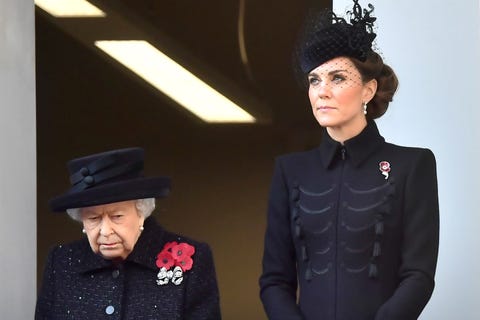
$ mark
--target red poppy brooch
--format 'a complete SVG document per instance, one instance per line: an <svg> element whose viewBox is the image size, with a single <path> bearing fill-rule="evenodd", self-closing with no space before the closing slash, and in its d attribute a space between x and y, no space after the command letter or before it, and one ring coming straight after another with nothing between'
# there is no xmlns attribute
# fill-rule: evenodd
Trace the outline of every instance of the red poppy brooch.
<svg viewBox="0 0 480 320"><path fill-rule="evenodd" d="M385 175L385 179L388 179L389 177L389 173L391 170L390 163L387 161L381 161L379 164L379 169L384 177Z"/></svg>
<svg viewBox="0 0 480 320"><path fill-rule="evenodd" d="M162 250L157 256L156 264L160 269L160 270L157 276L157 285L165 285L171 282L176 285L180 285L183 280L183 273L191 269L193 265L193 261L192 256L195 252L195 247L183 242L179 243L175 242L170 242L165 244L164 248Z"/></svg>

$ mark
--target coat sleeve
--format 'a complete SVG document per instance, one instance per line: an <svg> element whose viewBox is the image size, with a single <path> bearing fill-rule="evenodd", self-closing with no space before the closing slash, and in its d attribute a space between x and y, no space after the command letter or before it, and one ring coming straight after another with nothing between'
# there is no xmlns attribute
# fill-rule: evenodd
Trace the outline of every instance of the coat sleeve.
<svg viewBox="0 0 480 320"><path fill-rule="evenodd" d="M401 257L401 264L399 272L400 283L393 295L377 312L375 320L416 320L431 296L434 286L434 278L437 260L439 236L439 213L435 156L430 150L424 149L420 153L407 178L405 189L403 231L403 239Z"/></svg>
<svg viewBox="0 0 480 320"><path fill-rule="evenodd" d="M221 315L219 301L219 293L217 283L213 257L209 245L202 243L195 248L194 263L194 268L186 272L191 272L186 288L184 318L188 320L190 319L201 320L221 320Z"/></svg>
<svg viewBox="0 0 480 320"><path fill-rule="evenodd" d="M288 191L282 168L280 157L276 161L271 186L267 217L267 226L265 236L263 262L263 271L259 281L260 287L260 296L267 315L270 320L291 320L304 319L296 303L297 299L296 295L297 289L297 269L296 264L295 249L292 238L290 224L290 213L288 197Z"/></svg>
<svg viewBox="0 0 480 320"><path fill-rule="evenodd" d="M54 302L54 298L55 292L54 293L55 283L54 260L55 250L57 249L53 249L49 252L43 275L43 279L41 287L38 295L35 312L35 320L41 320L50 318L51 310Z"/></svg>

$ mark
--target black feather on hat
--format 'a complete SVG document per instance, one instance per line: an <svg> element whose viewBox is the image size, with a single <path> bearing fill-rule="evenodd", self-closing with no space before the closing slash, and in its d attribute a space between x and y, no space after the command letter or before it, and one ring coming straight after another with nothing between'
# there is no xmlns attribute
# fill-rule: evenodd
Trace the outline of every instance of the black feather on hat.
<svg viewBox="0 0 480 320"><path fill-rule="evenodd" d="M141 148L125 148L91 155L71 160L67 164L70 175L71 188L66 193L51 199L49 203L52 210L57 212L72 208L77 208L112 203L122 201L149 198L159 198L167 196L170 190L170 178L166 177L143 177L144 157L144 150Z"/></svg>

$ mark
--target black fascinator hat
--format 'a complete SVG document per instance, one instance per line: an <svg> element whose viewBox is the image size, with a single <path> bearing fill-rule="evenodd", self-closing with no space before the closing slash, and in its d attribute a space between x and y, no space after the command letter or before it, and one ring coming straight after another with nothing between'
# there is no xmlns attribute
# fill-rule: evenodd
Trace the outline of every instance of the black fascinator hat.
<svg viewBox="0 0 480 320"><path fill-rule="evenodd" d="M353 0L353 9L346 12L346 18L340 17L330 10L325 10L319 13L313 13L307 18L303 33L300 37L295 51L296 67L300 69L299 71L303 76L318 66L336 57L345 56L355 58L361 61L365 61L367 57L368 53L372 51L372 43L376 36L373 30L373 24L376 18L371 16L374 8L372 4L368 4L368 9L362 9L357 0Z"/></svg>
<svg viewBox="0 0 480 320"><path fill-rule="evenodd" d="M144 157L144 150L141 148L127 148L95 154L71 160L66 164L70 175L71 188L65 193L50 200L49 204L52 210L57 212L72 208L77 208L105 204L122 201L147 198L158 198L167 196L170 189L170 179L167 177L143 177Z"/></svg>

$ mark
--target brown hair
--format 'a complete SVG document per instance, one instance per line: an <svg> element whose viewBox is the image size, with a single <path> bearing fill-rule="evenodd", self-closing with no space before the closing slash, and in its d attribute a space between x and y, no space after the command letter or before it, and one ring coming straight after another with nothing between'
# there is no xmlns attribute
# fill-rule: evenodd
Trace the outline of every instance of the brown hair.
<svg viewBox="0 0 480 320"><path fill-rule="evenodd" d="M380 55L373 51L371 51L364 62L354 58L350 58L353 63L360 73L363 81L365 83L375 78L377 82L377 89L376 93L370 102L368 102L368 108L367 119L375 119L381 117L386 112L388 105L392 100L398 86L398 79L391 67L383 63L383 60Z"/></svg>

